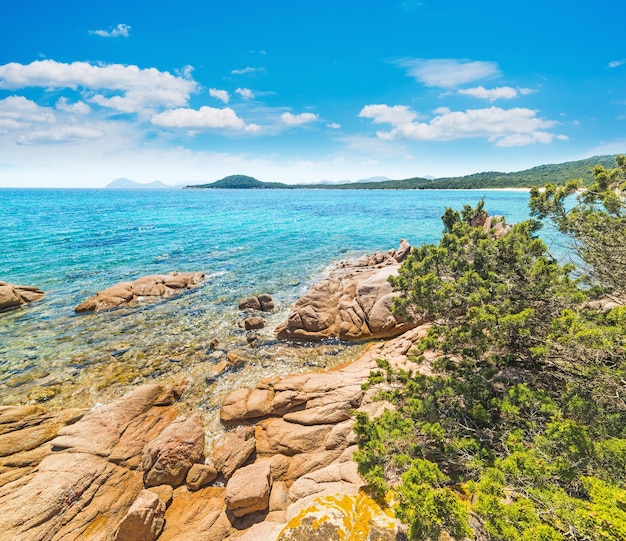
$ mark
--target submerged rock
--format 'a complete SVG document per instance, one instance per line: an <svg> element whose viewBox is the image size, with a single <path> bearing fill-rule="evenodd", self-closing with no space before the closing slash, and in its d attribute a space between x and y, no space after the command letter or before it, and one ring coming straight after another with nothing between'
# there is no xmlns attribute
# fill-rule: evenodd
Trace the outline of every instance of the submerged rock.
<svg viewBox="0 0 626 541"><path fill-rule="evenodd" d="M263 294L246 298L239 302L238 306L239 310L244 311L251 310L255 310L267 312L274 309L274 304L273 300L271 296L267 294Z"/></svg>
<svg viewBox="0 0 626 541"><path fill-rule="evenodd" d="M155 275L145 276L131 282L122 282L101 291L74 308L76 313L90 312L106 310L135 302L139 300L156 300L170 297L199 286L205 281L205 274L201 272L188 272L184 273L173 272L163 275Z"/></svg>
<svg viewBox="0 0 626 541"><path fill-rule="evenodd" d="M402 239L398 250L391 250L385 254L378 252L370 256L363 256L355 261L343 262L336 266L325 279L315 285L295 303L286 322L282 323L276 330L279 339L317 341L329 338L338 338L342 340L366 340L395 337L416 326L419 322L408 322L400 319L392 313L393 299L397 294L388 281L389 277L396 274L402 262L411 251L411 247L407 241Z"/></svg>
<svg viewBox="0 0 626 541"><path fill-rule="evenodd" d="M33 286L17 285L10 284L6 282L0 281L0 312L14 308L16 308L28 303L41 299L46 294L38 288Z"/></svg>

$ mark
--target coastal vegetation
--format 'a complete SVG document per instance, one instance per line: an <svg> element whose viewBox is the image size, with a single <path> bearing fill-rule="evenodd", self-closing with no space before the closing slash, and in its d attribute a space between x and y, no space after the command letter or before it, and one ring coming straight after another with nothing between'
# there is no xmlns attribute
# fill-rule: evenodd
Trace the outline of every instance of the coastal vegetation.
<svg viewBox="0 0 626 541"><path fill-rule="evenodd" d="M447 534L457 539L521 541L593 540L614 541L626 539L626 305L624 269L626 218L626 157L619 155L616 168L595 167L587 190L577 181L532 191L530 206L535 218L551 220L570 240L579 265L558 263L536 234L542 223L533 219L514 225L504 236L487 227L483 203L457 211L448 208L443 216L444 230L440 242L414 249L391 282L400 293L393 309L398 316L410 319L428 318L432 326L412 354L414 370L395 370L381 359L366 385L393 406L375 420L358 412L355 427L360 447L355 457L375 496L395 502L397 516L408 525L411 540L438 539Z"/></svg>
<svg viewBox="0 0 626 541"><path fill-rule="evenodd" d="M288 184L277 182L264 182L245 175L232 175L211 183L187 186L187 188L204 189L322 189L330 190L355 189L363 190L374 189L472 189L495 188L526 188L543 186L547 184L564 185L571 179L579 179L584 186L594 182L593 169L597 164L609 169L615 162L615 155L607 155L558 164L543 165L522 171L509 173L495 172L485 172L464 176L433 179L415 177L406 179L369 182L354 182L335 184Z"/></svg>

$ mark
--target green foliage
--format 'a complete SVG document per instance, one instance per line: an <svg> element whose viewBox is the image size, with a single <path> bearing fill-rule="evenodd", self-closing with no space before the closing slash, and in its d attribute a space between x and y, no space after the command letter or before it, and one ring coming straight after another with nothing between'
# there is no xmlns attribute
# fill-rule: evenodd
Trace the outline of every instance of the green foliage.
<svg viewBox="0 0 626 541"><path fill-rule="evenodd" d="M482 202L474 209L466 207L461 215L448 208L443 217L445 231L439 245L425 245L413 250L396 276L389 280L402 294L395 301L395 313L410 319L424 319L437 322L430 333L431 341L424 346L441 348L444 353L453 353L479 359L488 355L500 362L531 358L529 344L541 345L550 328L550 322L565 307L583 296L569 276L572 268L559 266L549 255L545 244L534 236L539 226L538 222L528 221L517 224L504 236L495 237L493 231L471 225L485 220Z"/></svg>
<svg viewBox="0 0 626 541"><path fill-rule="evenodd" d="M404 316L432 320L431 329L412 356L420 361L413 371L396 370L382 359L368 386L379 390L377 397L394 405L375 420L360 412L354 421L359 447L355 456L362 474L381 496L391 493L397 503L397 516L408 525L411 539L439 539L443 531L457 539L472 537L501 541L616 541L626 536L626 306L600 310L597 301L590 301L594 291L580 289L578 282L570 278L571 266L558 266L535 235L538 223L530 221L517 224L502 238L483 228L483 204L457 212L449 208L442 218L445 228L440 244L419 247L408 257L392 283L401 293L396 310ZM436 362L428 362L427 350L440 352ZM427 367L429 376L419 372Z"/></svg>
<svg viewBox="0 0 626 541"><path fill-rule="evenodd" d="M626 294L626 155L618 155L615 159L617 164L617 168L607 169L600 164L593 169L593 184L582 190L582 182L573 180L560 187L553 184L547 184L544 191L534 188L531 192L530 208L532 214L542 219L548 218L557 226L560 231L572 240L572 246L586 266L585 271L589 283L609 288L623 301ZM571 201L571 196L577 193L575 205Z"/></svg>

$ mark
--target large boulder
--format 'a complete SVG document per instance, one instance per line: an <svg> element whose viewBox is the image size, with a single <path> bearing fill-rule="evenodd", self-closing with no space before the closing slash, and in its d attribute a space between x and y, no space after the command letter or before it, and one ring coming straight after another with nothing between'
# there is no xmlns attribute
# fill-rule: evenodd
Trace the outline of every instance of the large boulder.
<svg viewBox="0 0 626 541"><path fill-rule="evenodd" d="M255 433L254 427L248 426L240 426L224 435L218 442L215 450L213 454L213 464L216 470L222 474L228 480L235 471L244 464L255 450L256 446Z"/></svg>
<svg viewBox="0 0 626 541"><path fill-rule="evenodd" d="M134 502L120 524L114 536L114 541L155 541L159 536L164 526L165 504L155 493L148 490L143 490Z"/></svg>
<svg viewBox="0 0 626 541"><path fill-rule="evenodd" d="M225 501L228 510L232 512L235 517L240 517L257 511L261 511L267 509L269 505L269 501L272 484L270 461L261 461L237 470L226 486Z"/></svg>
<svg viewBox="0 0 626 541"><path fill-rule="evenodd" d="M14 308L16 308L44 297L45 293L37 287L20 285L13 285L3 281L0 281L0 312Z"/></svg>
<svg viewBox="0 0 626 541"><path fill-rule="evenodd" d="M76 313L100 311L114 308L141 300L157 300L179 294L187 290L193 289L201 285L205 279L205 274L201 272L188 272L184 273L172 272L164 275L155 275L145 276L131 282L122 282L101 291L74 308Z"/></svg>
<svg viewBox="0 0 626 541"><path fill-rule="evenodd" d="M144 472L144 483L148 487L166 484L176 487L182 485L188 472L193 464L200 462L203 457L204 447L204 431L197 412L187 416L180 416L156 438L148 443L143 449L141 466Z"/></svg>
<svg viewBox="0 0 626 541"><path fill-rule="evenodd" d="M141 471L137 469L142 451L147 442L156 439L178 415L171 391L159 385L144 385L110 404L95 408L89 412L73 410L50 413L39 407L25 406L0 408L0 426L2 457L0 461L4 482L0 484L0 529L3 539L64 539L68 540L91 539L150 539L162 526L163 506L147 493L140 496L144 487ZM133 535L139 529L146 534L139 537Z"/></svg>
<svg viewBox="0 0 626 541"><path fill-rule="evenodd" d="M326 278L316 284L295 303L287 320L275 330L279 339L317 341L329 338L338 338L342 340L366 340L395 337L416 326L418 322L407 322L392 314L393 300L396 295L388 280L390 276L396 275L402 262L411 251L411 246L403 238L398 250L391 250L385 254L378 252L370 256L364 256L354 261L342 262L333 269Z"/></svg>

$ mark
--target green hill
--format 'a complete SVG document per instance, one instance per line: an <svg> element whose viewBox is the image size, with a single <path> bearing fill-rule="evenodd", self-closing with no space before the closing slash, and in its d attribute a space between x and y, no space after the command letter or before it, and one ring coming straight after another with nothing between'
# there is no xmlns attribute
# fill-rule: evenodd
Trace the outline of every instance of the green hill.
<svg viewBox="0 0 626 541"><path fill-rule="evenodd" d="M186 188L209 189L265 189L288 188L293 187L286 184L275 182L263 182L249 176L241 175L231 175L212 183L197 185L190 185Z"/></svg>
<svg viewBox="0 0 626 541"><path fill-rule="evenodd" d="M571 179L583 179L585 184L591 183L593 178L592 171L596 165L602 165L608 168L614 167L615 161L615 155L607 155L594 157L582 160L557 164L542 165L522 171L509 173L495 172L485 172L459 177L449 177L433 179L426 179L417 177L408 179L356 184L350 183L335 185L316 185L315 188L324 189L468 189L491 188L518 188L538 186L543 186L548 183L564 184Z"/></svg>
<svg viewBox="0 0 626 541"><path fill-rule="evenodd" d="M349 189L353 190L374 189L471 189L494 188L529 188L535 186L543 186L548 183L561 185L572 179L582 179L585 184L592 183L592 169L598 164L611 169L615 163L615 155L605 155L564 163L543 165L517 172L506 173L498 172L483 172L465 176L428 179L418 177L398 180L390 180L374 182L356 182L337 184L288 184L276 182L264 182L245 175L232 175L212 183L186 186L189 188L204 189L208 188L235 189L317 189L334 190Z"/></svg>

